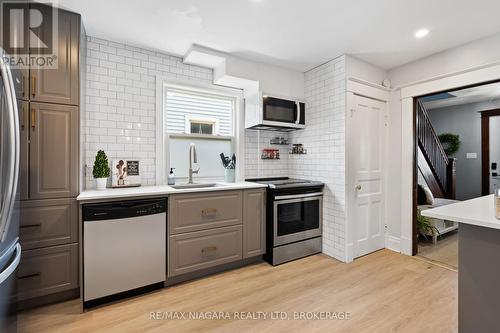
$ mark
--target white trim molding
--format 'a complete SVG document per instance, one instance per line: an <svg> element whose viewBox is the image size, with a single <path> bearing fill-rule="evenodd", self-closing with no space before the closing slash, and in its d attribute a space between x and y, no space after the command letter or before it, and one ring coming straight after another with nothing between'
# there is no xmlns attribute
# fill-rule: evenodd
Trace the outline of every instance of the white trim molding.
<svg viewBox="0 0 500 333"><path fill-rule="evenodd" d="M413 191L414 167L415 163L414 156L414 98L424 95L457 89L463 87L491 82L500 80L500 63L496 62L488 65L484 65L458 72L426 80L400 88L401 98L401 123L402 127L401 176L401 240L400 244L402 253L412 256L412 242L413 204Z"/></svg>
<svg viewBox="0 0 500 333"><path fill-rule="evenodd" d="M368 98L375 99L380 101L387 102L390 100L390 89L383 86L366 81L351 77L347 79L346 88L347 92L351 92L357 95L363 96Z"/></svg>
<svg viewBox="0 0 500 333"><path fill-rule="evenodd" d="M393 90L400 90L404 88L432 81L458 75L486 68L494 67L495 66L500 65L500 61L493 61L495 62L485 63L481 65L475 66L474 66L461 70L447 73L428 78L407 83L401 84L393 88Z"/></svg>
<svg viewBox="0 0 500 333"><path fill-rule="evenodd" d="M385 241L385 248L399 253L401 252L401 242L400 238L399 238L389 235L386 234Z"/></svg>
<svg viewBox="0 0 500 333"><path fill-rule="evenodd" d="M416 97L428 94L430 94L446 90L451 90L471 85L479 84L497 80L500 78L500 64L497 64L490 67L480 67L474 70L469 70L465 72L461 72L457 74L439 78L434 80L422 82L414 85L401 88L401 98Z"/></svg>
<svg viewBox="0 0 500 333"><path fill-rule="evenodd" d="M345 141L345 150L346 154L345 159L346 181L345 183L346 205L346 235L345 250L347 263L354 261L354 236L353 225L354 221L351 219L354 202L351 201L354 196L353 174L349 164L350 159L349 138L350 128L351 124L349 115L355 104L355 95L361 96L386 103L385 117L387 119L389 111L390 89L379 85L355 78L348 78L346 84L346 92ZM388 199L388 185L387 162L384 166L384 211L384 215L387 219L388 213L387 205ZM385 155L389 153L388 144L388 129L387 127L385 141ZM383 160L387 160L386 155ZM386 220L383 224L388 224ZM385 245L387 248L387 241Z"/></svg>

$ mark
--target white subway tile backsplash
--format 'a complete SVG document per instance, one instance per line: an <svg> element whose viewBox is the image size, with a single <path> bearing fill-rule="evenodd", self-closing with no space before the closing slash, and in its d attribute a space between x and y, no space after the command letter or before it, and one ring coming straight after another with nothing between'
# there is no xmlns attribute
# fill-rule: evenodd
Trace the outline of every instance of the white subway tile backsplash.
<svg viewBox="0 0 500 333"><path fill-rule="evenodd" d="M307 155L291 157L288 166L288 173L291 177L306 178L325 182L324 208L323 213L323 252L340 260L345 260L345 155L345 57L342 56L305 73L305 93L307 109L307 124L306 129L290 133L291 143L302 143L308 151Z"/></svg>
<svg viewBox="0 0 500 333"><path fill-rule="evenodd" d="M288 163L289 161L288 146L271 145L269 141L277 136L289 138L288 133L283 133L249 130L245 130L245 177L248 178L271 177L283 177L288 176ZM262 150L266 148L280 149L280 160L262 160L261 157Z"/></svg>
<svg viewBox="0 0 500 333"><path fill-rule="evenodd" d="M163 75L174 79L193 80L198 82L211 83L212 79L212 70L183 64L181 58L120 43L113 42L89 36L87 40L87 64L86 83L87 89L85 116L87 120L83 129L85 144L85 160L88 167L92 166L97 150L104 149L110 159L124 157L141 158L142 183L146 185L153 185L155 181L155 86L155 75ZM91 174L87 174L86 184L87 188L93 188L95 184Z"/></svg>

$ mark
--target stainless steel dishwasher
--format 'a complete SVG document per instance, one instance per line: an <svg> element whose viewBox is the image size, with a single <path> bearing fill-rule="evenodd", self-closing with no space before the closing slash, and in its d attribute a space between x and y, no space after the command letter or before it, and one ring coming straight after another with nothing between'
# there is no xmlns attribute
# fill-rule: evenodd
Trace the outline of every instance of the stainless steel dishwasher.
<svg viewBox="0 0 500 333"><path fill-rule="evenodd" d="M167 202L165 198L155 199L136 200L84 205L83 210L83 294L84 306L88 307L131 294L136 294L149 287L158 287L166 280L166 244Z"/></svg>

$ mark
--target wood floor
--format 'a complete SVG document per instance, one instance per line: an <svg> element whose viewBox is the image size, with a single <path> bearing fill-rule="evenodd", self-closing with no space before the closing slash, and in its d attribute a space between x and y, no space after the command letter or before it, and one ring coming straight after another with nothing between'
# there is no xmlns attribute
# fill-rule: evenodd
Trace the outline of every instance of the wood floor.
<svg viewBox="0 0 500 333"><path fill-rule="evenodd" d="M441 237L440 236L436 245L432 244L432 241L419 242L418 247L418 255L425 258L442 263L458 270L458 231L454 231Z"/></svg>
<svg viewBox="0 0 500 333"><path fill-rule="evenodd" d="M323 255L317 255L276 267L261 263L197 280L103 307L81 314L76 300L32 310L19 315L19 332L212 332L423 332L457 332L457 273L453 271L387 250L383 250L358 259L354 263L344 264ZM183 311L227 311L231 313L253 311L265 312L282 311L292 317L294 312L308 311L349 312L351 320L156 320L150 319L150 312Z"/></svg>

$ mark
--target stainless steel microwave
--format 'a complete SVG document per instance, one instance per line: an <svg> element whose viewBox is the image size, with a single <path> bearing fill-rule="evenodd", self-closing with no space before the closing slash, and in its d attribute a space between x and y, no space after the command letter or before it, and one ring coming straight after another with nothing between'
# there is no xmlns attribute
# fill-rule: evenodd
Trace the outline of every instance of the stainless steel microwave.
<svg viewBox="0 0 500 333"><path fill-rule="evenodd" d="M257 107L246 111L245 128L255 129L281 131L291 131L305 128L306 121L305 103L300 101L284 99L265 95L261 97L261 101Z"/></svg>

